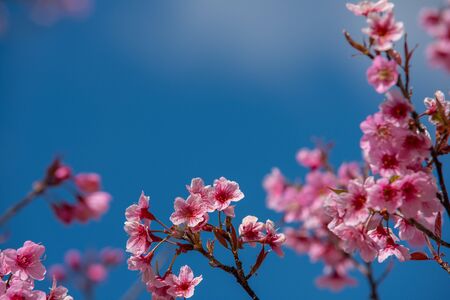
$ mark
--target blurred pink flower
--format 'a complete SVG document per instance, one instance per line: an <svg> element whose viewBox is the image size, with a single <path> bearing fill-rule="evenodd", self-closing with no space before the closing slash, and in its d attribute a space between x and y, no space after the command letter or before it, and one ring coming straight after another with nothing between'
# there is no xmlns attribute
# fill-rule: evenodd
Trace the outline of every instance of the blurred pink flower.
<svg viewBox="0 0 450 300"><path fill-rule="evenodd" d="M393 60L389 61L381 55L377 55L373 61L372 65L368 68L367 73L367 77L368 81L375 89L379 93L385 93L393 86L397 83L398 76L397 67L397 63Z"/></svg>

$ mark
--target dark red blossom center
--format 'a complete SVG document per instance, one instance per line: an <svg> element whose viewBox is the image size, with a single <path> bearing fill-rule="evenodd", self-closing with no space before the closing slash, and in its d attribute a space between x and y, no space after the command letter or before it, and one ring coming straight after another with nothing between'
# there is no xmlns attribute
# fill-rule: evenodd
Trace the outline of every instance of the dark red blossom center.
<svg viewBox="0 0 450 300"><path fill-rule="evenodd" d="M391 109L390 114L396 119L402 119L406 117L409 111L409 107L405 104L404 103L400 103L396 105Z"/></svg>
<svg viewBox="0 0 450 300"><path fill-rule="evenodd" d="M31 261L30 257L24 255L21 255L17 256L17 264L22 268L26 268L30 266L31 262Z"/></svg>
<svg viewBox="0 0 450 300"><path fill-rule="evenodd" d="M232 192L228 190L224 189L219 189L215 194L215 199L220 202L223 203L227 201L232 198Z"/></svg>
<svg viewBox="0 0 450 300"><path fill-rule="evenodd" d="M384 169L393 169L398 166L398 161L395 155L391 154L384 154L382 157L381 162Z"/></svg>
<svg viewBox="0 0 450 300"><path fill-rule="evenodd" d="M402 192L406 199L410 199L416 196L418 192L414 185L411 182L407 182L402 185Z"/></svg>
<svg viewBox="0 0 450 300"><path fill-rule="evenodd" d="M383 192L384 200L386 201L390 201L390 200L394 199L397 194L398 191L394 188L392 186L388 185L383 188Z"/></svg>
<svg viewBox="0 0 450 300"><path fill-rule="evenodd" d="M352 204L355 210L359 210L364 207L365 203L366 203L366 199L365 195L359 194L357 196L356 194L353 198Z"/></svg>
<svg viewBox="0 0 450 300"><path fill-rule="evenodd" d="M403 146L408 149L416 149L420 147L422 143L422 140L416 135L408 135L405 139L403 143Z"/></svg>

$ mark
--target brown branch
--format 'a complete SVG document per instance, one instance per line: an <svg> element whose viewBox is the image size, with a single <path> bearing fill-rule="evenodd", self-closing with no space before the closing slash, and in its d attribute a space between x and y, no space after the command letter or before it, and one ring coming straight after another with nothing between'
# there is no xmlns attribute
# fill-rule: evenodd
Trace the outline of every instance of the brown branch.
<svg viewBox="0 0 450 300"><path fill-rule="evenodd" d="M447 248L450 248L450 243L447 242L443 240L439 237L433 232L417 221L415 219L411 218L407 218L402 214L398 212L397 211L396 215L402 218L422 232L430 238L434 240L434 241Z"/></svg>
<svg viewBox="0 0 450 300"><path fill-rule="evenodd" d="M4 212L0 217L0 227L2 226L21 210L29 204L37 197L44 193L44 192L46 188L47 187L45 183L41 182L38 182L34 184L32 191L31 191L21 200L13 205Z"/></svg>
<svg viewBox="0 0 450 300"><path fill-rule="evenodd" d="M377 289L378 285L377 282L374 277L371 263L370 262L366 264L367 271L366 274L365 274L369 284L370 288L370 299L373 300L380 300Z"/></svg>
<svg viewBox="0 0 450 300"><path fill-rule="evenodd" d="M219 261L211 254L204 249L202 245L196 245L195 250L199 252L209 260L211 266L219 268L226 272L231 274L235 277L236 281L240 284L250 297L251 299L255 300L259 300L258 296L256 294L251 288L248 283L248 282L245 278L245 276L241 275L238 269L234 267L225 265L223 264Z"/></svg>

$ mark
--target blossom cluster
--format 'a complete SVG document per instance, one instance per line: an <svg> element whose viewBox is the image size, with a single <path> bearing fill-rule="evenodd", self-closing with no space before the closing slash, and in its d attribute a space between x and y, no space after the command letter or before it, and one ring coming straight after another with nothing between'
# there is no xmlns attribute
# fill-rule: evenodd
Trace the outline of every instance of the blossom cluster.
<svg viewBox="0 0 450 300"><path fill-rule="evenodd" d="M325 146L314 149L301 149L297 154L297 161L309 170L304 183L289 182L279 169L274 168L264 180L263 185L267 193L267 204L269 208L282 213L284 221L294 225L285 229L287 239L286 244L300 253L307 253L313 261L322 260L325 265L325 275L315 280L319 286L339 290L345 286L356 284L355 280L348 276L348 271L356 267L372 279L371 271L359 263L358 257L369 266L375 260L381 263L392 256L401 261L412 259L436 260L446 271L448 265L442 261L440 251L440 240L442 221L441 213L444 207L449 211L448 196L445 189L439 190L433 171L435 165L441 186L443 179L438 156L449 153L448 140L449 136L450 104L439 90L434 98L425 98L426 110L420 114L416 112L411 100L412 93L409 87L409 65L412 54L405 39L403 58L393 47L403 34L403 24L394 20L392 3L381 0L377 2L364 1L357 4L347 4L348 9L357 15L366 17L369 27L362 30L369 35L369 43L358 44L345 32L346 38L352 47L373 60L367 72L368 81L380 93L385 93L385 99L376 113L367 117L360 125L363 135L360 142L364 163L360 165L355 162L343 163L335 173L328 162L328 150ZM420 119L429 115L429 120L436 128L435 143ZM429 247L431 258L422 252L410 252L409 247L422 248ZM405 82L397 70L398 66L405 72ZM435 240L438 246L436 251L430 243L430 238Z"/></svg>
<svg viewBox="0 0 450 300"><path fill-rule="evenodd" d="M50 276L60 282L67 283L79 289L85 294L91 293L96 285L106 280L107 275L111 268L115 267L121 263L123 259L123 253L121 249L106 247L99 252L93 251L89 251L83 254L79 251L75 249L68 250L65 255L64 264L56 264L51 266L49 270Z"/></svg>
<svg viewBox="0 0 450 300"><path fill-rule="evenodd" d="M42 25L51 25L64 18L83 18L89 15L94 7L94 0L33 0L31 1L26 1L22 3L30 16L30 19L37 24ZM0 1L0 35L6 33L9 27L11 12L14 11L9 8L5 1Z"/></svg>
<svg viewBox="0 0 450 300"><path fill-rule="evenodd" d="M42 245L30 241L26 241L23 246L17 249L5 249L0 252L0 300L13 300L17 299L32 300L73 300L73 298L67 294L68 290L65 287L56 285L56 280L53 281L53 285L48 294L34 288L35 280L42 281L46 275L46 270L41 260L46 248Z"/></svg>
<svg viewBox="0 0 450 300"><path fill-rule="evenodd" d="M200 177L192 179L191 184L186 186L189 195L185 198L177 197L174 202L174 212L170 215L171 227L167 226L150 212L149 197L142 193L138 202L127 208L126 214L125 230L129 236L126 247L131 256L128 260L128 269L140 271L142 280L146 285L149 292L157 299L173 299L179 297L190 298L194 293L194 289L202 280L202 276L195 277L190 267L186 265L181 268L178 276L172 273L172 267L178 255L192 251L198 251L209 260L211 266L220 268L236 277L239 283L249 289L247 280L256 272L268 253L265 249L266 245L279 255L282 255L281 246L285 240L284 234L276 232L275 224L269 219L264 223L258 221L258 217L248 216L243 219L237 233L231 221L235 216L235 206L231 205L243 199L244 195L237 183L222 177L215 180L212 185L206 185ZM156 249L165 243L175 245L177 249L173 259L166 272L162 274L151 265ZM261 251L248 275L245 275L238 253L246 243L251 246L262 245ZM215 240L225 248L231 251L235 259L236 266L232 267L222 264L214 255ZM201 233L212 233L215 238L206 240L206 250L203 244ZM211 214L217 212L219 225L215 226L211 224ZM153 223L161 225L163 230L153 229ZM158 236L161 232L165 237ZM221 218L225 216L225 223Z"/></svg>
<svg viewBox="0 0 450 300"><path fill-rule="evenodd" d="M421 24L428 34L435 39L427 48L426 52L429 63L433 66L444 70L450 73L450 1L447 1L447 4L441 8L427 8L422 10L420 17Z"/></svg>
<svg viewBox="0 0 450 300"><path fill-rule="evenodd" d="M376 51L376 55L371 66L367 71L367 77L370 84L374 87L377 92L382 94L386 92L397 83L398 77L397 65L398 61L385 58L381 53L384 52L396 57L399 55L393 49L395 42L401 39L404 34L404 26L402 22L395 22L393 9L395 4L390 3L386 0L381 0L375 3L368 1L363 1L358 4L354 4L348 3L346 7L356 15L365 17L369 27L363 29L362 31L368 36L370 48Z"/></svg>
<svg viewBox="0 0 450 300"><path fill-rule="evenodd" d="M101 179L99 175L95 173L83 173L73 174L70 168L66 165L62 164L59 160L55 160L48 169L46 177L41 184L42 193L53 200L51 206L57 218L65 224L69 224L75 221L84 223L92 219L99 219L109 208L109 203L111 200L111 194L101 190ZM75 199L75 203L64 200L60 200L58 196L48 194L48 188L53 188L55 187L62 187Z"/></svg>

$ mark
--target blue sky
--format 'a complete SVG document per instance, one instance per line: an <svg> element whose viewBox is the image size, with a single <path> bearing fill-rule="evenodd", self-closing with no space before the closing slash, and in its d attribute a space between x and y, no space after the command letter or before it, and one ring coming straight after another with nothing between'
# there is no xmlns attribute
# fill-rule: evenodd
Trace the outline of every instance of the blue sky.
<svg viewBox="0 0 450 300"><path fill-rule="evenodd" d="M250 0L246 1L136 1L98 0L93 16L85 20L65 20L52 27L39 27L28 21L22 11L13 12L10 32L0 40L0 211L29 191L32 182L41 177L45 168L55 155L60 154L77 171L95 171L102 175L104 186L114 197L110 211L100 222L66 227L57 222L43 199L36 200L8 225L13 234L5 247L18 247L26 238L47 245L46 265L61 261L66 250L75 247L86 249L108 246L125 247L126 236L122 229L125 208L137 199L142 189L151 196L153 211L163 219L168 220L175 196L185 196L184 186L193 177L199 176L210 182L215 178L222 176L238 181L247 197L236 208L238 220L249 214L277 220L281 217L266 209L261 181L273 166L278 166L291 178L302 177L306 172L295 163L294 154L299 147L312 146L312 137L334 141L333 162L360 160L359 140L360 136L359 123L377 109L381 99L366 82L365 71L369 62L361 57L353 57L342 36L342 29L347 28L357 39L364 22L347 12L343 1ZM368 294L367 284L361 278L359 286L336 294L317 289L312 282L323 266L310 264L308 258L287 250L284 260L271 255L251 284L262 299L365 299ZM419 299L444 297L449 277L432 262L409 262L397 265L379 290L383 299ZM397 18L405 22L410 40L421 44L414 57L413 83L416 104L436 90L450 91L450 77L442 72L427 68L424 57L424 48L429 39L418 26L417 17L422 0L395 1ZM201 257L191 255L179 258L176 267L189 262L196 274L203 274L204 279L197 289L195 299L247 299L229 275L210 268ZM137 278L137 274L126 270L125 265L110 274L109 281L98 288L98 299L118 299ZM257 250L249 250L247 256L257 255ZM429 1L430 5L438 5L440 1Z"/></svg>

